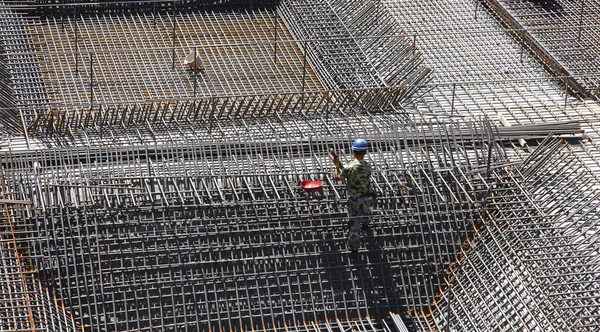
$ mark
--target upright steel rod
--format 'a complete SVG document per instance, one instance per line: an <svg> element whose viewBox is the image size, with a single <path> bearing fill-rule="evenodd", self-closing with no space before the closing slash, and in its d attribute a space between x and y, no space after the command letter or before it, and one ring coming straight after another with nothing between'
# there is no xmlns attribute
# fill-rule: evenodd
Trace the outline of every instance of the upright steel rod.
<svg viewBox="0 0 600 332"><path fill-rule="evenodd" d="M304 45L304 49L303 66L302 85L302 93L304 93L305 89L306 68L307 62L307 53L308 51L307 46L307 42L306 39L303 43Z"/></svg>
<svg viewBox="0 0 600 332"><path fill-rule="evenodd" d="M581 8L579 20L578 36L577 40L579 41L577 42L581 41L582 26L583 22L583 17L585 6L585 0L581 0Z"/></svg>
<svg viewBox="0 0 600 332"><path fill-rule="evenodd" d="M452 284L449 284L448 289L448 298L447 309L446 328L446 332L450 332L450 324L451 308L451 304L452 288Z"/></svg>
<svg viewBox="0 0 600 332"><path fill-rule="evenodd" d="M523 38L521 40L520 60L520 63L523 63L523 53L524 55L525 42Z"/></svg>
<svg viewBox="0 0 600 332"><path fill-rule="evenodd" d="M453 116L454 110L455 98L456 84L457 83L453 83L452 95L451 108L451 113Z"/></svg>
<svg viewBox="0 0 600 332"><path fill-rule="evenodd" d="M75 72L78 73L78 64L79 60L78 59L79 55L78 38L78 32L77 13L77 6L75 6L74 9L74 16L75 32L74 30L75 36Z"/></svg>
<svg viewBox="0 0 600 332"><path fill-rule="evenodd" d="M274 15L275 13L274 18L275 22L274 23L274 62L276 65L277 61L277 40L278 24L278 20L277 13L275 10Z"/></svg>
<svg viewBox="0 0 600 332"><path fill-rule="evenodd" d="M194 47L194 86L194 91L193 95L195 99L196 96L197 88L197 79L198 65L199 65L197 62L197 49L198 48Z"/></svg>
<svg viewBox="0 0 600 332"><path fill-rule="evenodd" d="M154 0L153 3L153 22L155 28L156 26L156 12L157 8L156 3L157 0Z"/></svg>
<svg viewBox="0 0 600 332"><path fill-rule="evenodd" d="M174 71L175 67L175 52L176 32L176 14L177 16L175 0L172 3L172 11L173 23L172 42L172 68Z"/></svg>
<svg viewBox="0 0 600 332"><path fill-rule="evenodd" d="M417 35L415 35L417 34L413 35L413 54L416 53L416 45Z"/></svg>
<svg viewBox="0 0 600 332"><path fill-rule="evenodd" d="M90 108L92 108L93 100L93 74L94 76L93 67L93 53L91 53L89 54L90 72Z"/></svg>
<svg viewBox="0 0 600 332"><path fill-rule="evenodd" d="M566 111L567 106L568 96L568 85L566 83L566 78L565 80L565 93L564 100L565 98L564 103L564 108Z"/></svg>

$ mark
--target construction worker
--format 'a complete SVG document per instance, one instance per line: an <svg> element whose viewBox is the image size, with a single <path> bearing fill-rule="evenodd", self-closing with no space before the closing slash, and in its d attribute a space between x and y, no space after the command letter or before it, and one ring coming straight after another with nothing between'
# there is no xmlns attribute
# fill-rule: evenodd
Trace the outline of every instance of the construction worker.
<svg viewBox="0 0 600 332"><path fill-rule="evenodd" d="M340 161L339 156L334 155L332 159L335 165L334 178L343 178L347 180L348 205L349 217L348 230L349 228L348 241L348 247L352 253L357 253L360 244L361 230L367 230L370 226L370 212L373 201L371 186L371 166L364 158L368 149L366 140L362 139L356 139L352 145L352 149L355 159L347 165L343 166Z"/></svg>

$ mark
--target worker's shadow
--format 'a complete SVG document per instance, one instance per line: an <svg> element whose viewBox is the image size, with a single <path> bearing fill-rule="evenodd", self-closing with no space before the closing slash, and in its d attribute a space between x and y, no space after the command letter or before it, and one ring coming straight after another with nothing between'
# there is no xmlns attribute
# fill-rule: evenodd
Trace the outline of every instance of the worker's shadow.
<svg viewBox="0 0 600 332"><path fill-rule="evenodd" d="M402 296L398 289L398 285L393 278L394 273L386 254L382 251L376 236L368 235L362 237L363 248L358 255L350 255L345 249L345 242L341 243L329 240L321 255L321 263L324 268L322 274L323 278L328 282L334 297L336 307L346 314L350 320L368 315L373 318L382 319L389 316L389 311L402 314L406 312L402 302ZM363 251L366 246L367 252Z"/></svg>

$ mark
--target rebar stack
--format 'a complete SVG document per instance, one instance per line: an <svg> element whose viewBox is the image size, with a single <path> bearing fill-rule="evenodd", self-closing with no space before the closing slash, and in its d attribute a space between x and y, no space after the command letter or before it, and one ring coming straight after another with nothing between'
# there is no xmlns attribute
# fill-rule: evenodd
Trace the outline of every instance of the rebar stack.
<svg viewBox="0 0 600 332"><path fill-rule="evenodd" d="M489 198L486 227L464 249L465 256L452 267L448 281L449 285L429 310L416 313L423 330L443 330L448 328L460 330L492 330L509 327L513 330L526 330L563 331L567 330L596 331L600 325L599 306L600 284L597 279L600 275L597 240L600 233L600 221L597 179L574 154L568 144L559 140L547 140L530 156L519 165L507 173Z"/></svg>
<svg viewBox="0 0 600 332"><path fill-rule="evenodd" d="M58 297L69 305L84 326L105 330L132 330L161 325L165 330L187 329L196 330L261 329L278 330L312 321L320 327L328 321L357 322L368 315L378 329L394 323L388 312L403 313L406 309L426 307L441 285L448 262L453 260L461 243L469 236L482 211L490 176L507 160L487 122L464 125L458 124L409 126L367 137L372 143L371 161L376 166L373 181L382 195L374 219L378 231L367 238L362 259L349 266L345 240L346 205L343 184L333 181L327 148L348 152L349 139L342 136L312 136L302 140L212 143L203 141L177 145L111 148L71 148L12 153L10 159L3 159L3 178L15 180L4 184L9 191L17 189L34 203L28 223L38 226L39 238L29 247L39 257L32 260ZM323 179L325 187L322 193L308 194L300 190L297 183L306 178ZM412 192L402 192L401 183L414 188Z"/></svg>

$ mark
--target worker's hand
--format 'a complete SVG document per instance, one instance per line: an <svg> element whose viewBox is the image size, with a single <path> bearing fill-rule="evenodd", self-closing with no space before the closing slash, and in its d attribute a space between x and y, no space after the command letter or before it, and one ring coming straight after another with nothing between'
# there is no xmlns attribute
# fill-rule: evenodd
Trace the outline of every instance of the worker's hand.
<svg viewBox="0 0 600 332"><path fill-rule="evenodd" d="M412 191L412 188L405 185L404 184L400 184L401 190L405 192L409 192Z"/></svg>

